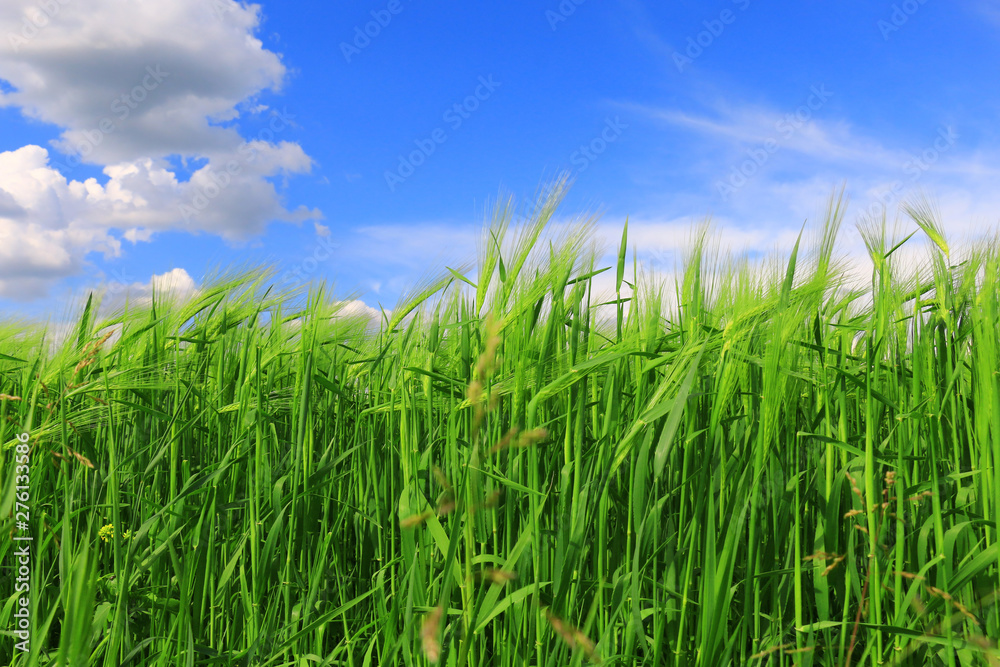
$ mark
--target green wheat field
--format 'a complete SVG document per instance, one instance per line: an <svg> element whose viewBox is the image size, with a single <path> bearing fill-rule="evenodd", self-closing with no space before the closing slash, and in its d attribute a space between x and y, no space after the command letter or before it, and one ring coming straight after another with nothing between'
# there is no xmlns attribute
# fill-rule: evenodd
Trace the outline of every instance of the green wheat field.
<svg viewBox="0 0 1000 667"><path fill-rule="evenodd" d="M707 666L1000 665L1000 534L1000 258L998 241L954 248L930 206L906 208L910 236L893 234L891 221L869 220L858 226L875 269L865 285L848 284L846 262L835 250L846 203L835 193L825 220L807 226L791 254L762 263L717 253L708 227L697 228L674 282L658 283L638 266L625 226L616 260L601 266L592 220L569 226L551 223L566 188L557 183L522 215L504 198L487 217L475 267L448 269L420 284L377 321L352 312L323 285L282 291L273 273L253 268L223 275L186 300L160 294L105 315L96 296L77 312L69 336L12 321L0 324L0 593L0 653L18 665L516 666L619 665ZM30 543L30 651L18 652L17 552ZM932 260L915 273L901 270L900 249L930 243Z"/></svg>

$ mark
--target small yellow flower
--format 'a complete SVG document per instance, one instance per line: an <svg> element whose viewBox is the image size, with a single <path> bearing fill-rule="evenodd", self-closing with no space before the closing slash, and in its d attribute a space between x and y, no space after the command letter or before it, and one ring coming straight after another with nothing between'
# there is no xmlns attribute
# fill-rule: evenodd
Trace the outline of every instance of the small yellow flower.
<svg viewBox="0 0 1000 667"><path fill-rule="evenodd" d="M113 540L114 536L114 524L108 524L99 529L99 536L101 540L107 542ZM131 538L131 531L126 529L122 535L122 539L126 540Z"/></svg>

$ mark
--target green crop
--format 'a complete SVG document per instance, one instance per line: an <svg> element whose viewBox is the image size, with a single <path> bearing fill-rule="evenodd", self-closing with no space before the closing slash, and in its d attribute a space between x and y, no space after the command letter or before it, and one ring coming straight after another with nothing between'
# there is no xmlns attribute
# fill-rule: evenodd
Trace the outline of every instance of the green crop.
<svg viewBox="0 0 1000 667"><path fill-rule="evenodd" d="M505 666L626 665L999 665L1000 503L1000 258L995 240L956 254L929 205L912 206L907 213L932 243L933 263L910 276L896 265L901 240L876 219L860 225L874 268L870 285L854 288L834 250L845 210L836 195L811 247L802 238L789 257L759 266L712 251L707 228L701 228L670 292L629 262L627 226L613 267L600 267L588 220L557 232L549 224L567 185L559 181L522 220L509 201L498 204L486 221L476 273L452 269L419 285L377 323L353 314L321 284L302 295L275 292L264 269L219 277L188 299L132 303L106 318L93 297L61 338L24 323L0 323L0 628L14 629L15 617L15 450L20 432L30 435L31 652L15 652L10 634L0 639L0 653L18 665L404 665ZM614 275L614 293L602 298L596 284Z"/></svg>

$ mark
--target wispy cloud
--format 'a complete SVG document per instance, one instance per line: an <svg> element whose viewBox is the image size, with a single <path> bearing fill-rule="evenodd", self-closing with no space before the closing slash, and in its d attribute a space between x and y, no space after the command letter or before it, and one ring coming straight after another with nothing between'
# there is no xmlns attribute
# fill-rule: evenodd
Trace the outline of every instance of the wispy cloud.
<svg viewBox="0 0 1000 667"><path fill-rule="evenodd" d="M963 129L950 124L931 126L894 145L874 138L848 121L819 111L809 117L800 109L781 109L714 101L700 112L633 104L632 108L660 127L667 141L683 142L685 152L711 156L708 160L692 162L689 173L702 181L706 208L741 221L741 228L772 229L778 222L774 216L782 216L792 224L800 224L804 213L812 216L834 188L845 182L853 202L850 217L854 218L884 204L892 218L900 205L922 193L942 202L942 211L958 225L981 226L983 218L995 217L1000 199L994 184L1000 173L1000 154L980 144L963 144ZM746 164L749 184L729 201L719 194L721 184L728 185L733 171ZM778 148L768 147L767 159L750 164L756 154L763 155L770 141ZM808 109L808 96L802 98Z"/></svg>
<svg viewBox="0 0 1000 667"><path fill-rule="evenodd" d="M636 105L634 109L668 125L695 130L707 139L722 142L722 147L737 152L746 146L776 140L790 151L829 163L855 163L863 159L867 165L889 167L904 158L904 152L887 149L876 140L858 135L848 122L825 120L814 117L808 101L813 92L807 87L803 94L803 104L783 111L752 106L734 107L722 104L702 115L675 110Z"/></svg>

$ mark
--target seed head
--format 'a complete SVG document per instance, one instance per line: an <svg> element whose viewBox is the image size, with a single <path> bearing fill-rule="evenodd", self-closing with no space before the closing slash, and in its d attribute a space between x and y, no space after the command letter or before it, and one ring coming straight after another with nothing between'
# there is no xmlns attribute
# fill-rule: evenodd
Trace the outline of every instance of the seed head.
<svg viewBox="0 0 1000 667"><path fill-rule="evenodd" d="M404 518L400 520L400 527L403 529L409 529L421 524L434 514L429 510L422 513Z"/></svg>
<svg viewBox="0 0 1000 667"><path fill-rule="evenodd" d="M556 616L548 609L545 610L547 619L555 631L568 646L575 651L578 647L584 650L588 658L593 661L598 661L599 657L596 652L596 645L579 630Z"/></svg>
<svg viewBox="0 0 1000 667"><path fill-rule="evenodd" d="M441 647L437 637L440 624L441 617L443 613L443 607L439 606L431 611L425 616L420 633L421 637L423 650L425 655L430 662L436 664L440 658Z"/></svg>
<svg viewBox="0 0 1000 667"><path fill-rule="evenodd" d="M481 578L489 579L492 583L503 586L507 583L517 579L517 572L491 568L486 568L480 574Z"/></svg>

